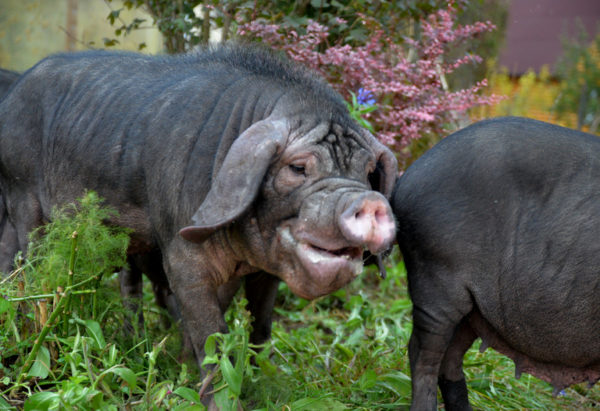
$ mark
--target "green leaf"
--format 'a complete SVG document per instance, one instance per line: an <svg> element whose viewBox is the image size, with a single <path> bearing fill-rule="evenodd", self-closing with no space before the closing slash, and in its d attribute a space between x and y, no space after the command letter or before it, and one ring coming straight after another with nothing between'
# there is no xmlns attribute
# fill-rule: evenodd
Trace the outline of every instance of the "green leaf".
<svg viewBox="0 0 600 411"><path fill-rule="evenodd" d="M194 404L192 405L187 403L183 403L178 405L173 408L173 411L206 411L206 407L200 404Z"/></svg>
<svg viewBox="0 0 600 411"><path fill-rule="evenodd" d="M221 335L220 333L216 333L209 336L208 337L205 343L205 356L202 362L202 366L210 364L217 364L219 361L218 355L216 353L216 341Z"/></svg>
<svg viewBox="0 0 600 411"><path fill-rule="evenodd" d="M315 8L328 7L329 5L327 1L325 0L311 0L311 6Z"/></svg>
<svg viewBox="0 0 600 411"><path fill-rule="evenodd" d="M411 381L409 376L399 371L382 375L378 378L377 385L385 388L389 390L399 397L403 398L410 396L411 392Z"/></svg>
<svg viewBox="0 0 600 411"><path fill-rule="evenodd" d="M377 379L377 375L374 370L370 369L367 369L361 376L358 381L358 385L362 391L368 390L369 389L376 385Z"/></svg>
<svg viewBox="0 0 600 411"><path fill-rule="evenodd" d="M11 309L12 305L9 301L5 299L0 296L0 314L2 314L5 312L6 312Z"/></svg>
<svg viewBox="0 0 600 411"><path fill-rule="evenodd" d="M296 401L291 404L290 407L293 411L314 411L318 410L335 411L340 411L348 409L345 405L338 401L330 398L311 398L307 397Z"/></svg>
<svg viewBox="0 0 600 411"><path fill-rule="evenodd" d="M112 10L107 17L107 18L112 26L114 23L119 17L121 9L117 10Z"/></svg>
<svg viewBox="0 0 600 411"><path fill-rule="evenodd" d="M130 388L131 392L137 387L137 378L135 374L131 369L124 367L118 367L107 370L107 372L110 372L118 376L127 383Z"/></svg>
<svg viewBox="0 0 600 411"><path fill-rule="evenodd" d="M215 402L218 410L225 411L237 411L237 399L232 399L229 394L231 390L225 389L217 392L214 396Z"/></svg>
<svg viewBox="0 0 600 411"><path fill-rule="evenodd" d="M195 390L185 387L179 387L172 393L179 396L188 401L198 404L202 403L201 402L199 394Z"/></svg>
<svg viewBox="0 0 600 411"><path fill-rule="evenodd" d="M95 392L97 393L91 395L86 398L86 402L87 404L90 408L95 410L100 409L107 409L106 404L104 404L104 400L102 392Z"/></svg>
<svg viewBox="0 0 600 411"><path fill-rule="evenodd" d="M220 362L221 369L224 379L228 385L230 390L238 397L241 393L241 389L243 376L242 373L237 372L230 361L228 356L222 355Z"/></svg>
<svg viewBox="0 0 600 411"><path fill-rule="evenodd" d="M354 355L353 351L341 344L336 342L335 347L342 355L344 355L347 360L351 359Z"/></svg>
<svg viewBox="0 0 600 411"><path fill-rule="evenodd" d="M204 348L206 357L207 356L211 356L215 355L216 351L216 339L218 335L219 334L212 334L207 337Z"/></svg>
<svg viewBox="0 0 600 411"><path fill-rule="evenodd" d="M117 362L117 357L119 353L117 347L113 344L111 344L109 349L108 352L108 356L103 358L106 358L108 362L104 364L106 365L104 366L111 366L115 365L118 361Z"/></svg>
<svg viewBox="0 0 600 411"><path fill-rule="evenodd" d="M29 411L48 410L54 408L56 409L60 404L60 395L57 393L44 391L34 394L27 399L24 404L24 410Z"/></svg>
<svg viewBox="0 0 600 411"><path fill-rule="evenodd" d="M11 407L0 395L0 410L10 410L14 408L15 407Z"/></svg>
<svg viewBox="0 0 600 411"><path fill-rule="evenodd" d="M28 373L28 376L33 377L37 377L41 379L44 379L48 377L50 368L50 354L48 350L45 346L41 346L36 356L36 358Z"/></svg>
<svg viewBox="0 0 600 411"><path fill-rule="evenodd" d="M103 349L106 345L105 339L104 339L101 327L100 327L99 323L93 320L83 320L76 318L75 321L80 324L85 326L87 331L88 336L91 338L94 344L94 348L99 349Z"/></svg>
<svg viewBox="0 0 600 411"><path fill-rule="evenodd" d="M277 374L278 370L277 366L273 364L267 355L260 355L260 354L254 357L257 364L260 368L263 373L264 374L269 377L273 377Z"/></svg>

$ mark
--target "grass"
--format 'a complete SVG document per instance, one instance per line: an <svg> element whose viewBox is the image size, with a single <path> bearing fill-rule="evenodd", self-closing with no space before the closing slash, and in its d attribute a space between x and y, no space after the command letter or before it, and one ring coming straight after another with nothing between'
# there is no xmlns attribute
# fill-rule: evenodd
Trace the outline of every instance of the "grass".
<svg viewBox="0 0 600 411"><path fill-rule="evenodd" d="M44 245L45 251L24 262L20 272L0 284L0 320L0 409L73 409L140 410L153 409L202 410L198 397L199 375L194 365L178 362L180 342L176 327L164 329L161 310L155 305L149 284L145 284L144 309L146 329L132 335L122 331L124 314L118 295L118 278L111 270L118 262L120 242L113 240L123 233L104 231L97 223L103 216L99 203L92 201L88 208L79 206L80 213L67 212L58 224L45 230L50 243ZM272 339L261 347L249 345L250 318L241 292L226 315L231 333L211 337L206 346L206 362L217 365L214 383L216 403L225 410L367 410L408 409L410 402L410 375L406 348L411 330L411 304L406 291L406 273L398 256L391 258L387 279L381 280L374 270L367 269L360 279L334 294L312 301L297 298L282 284L276 305ZM516 381L513 362L490 349L481 355L477 342L464 359L471 403L477 409L495 410L524 409L591 409L600 407L600 390L576 386L565 390L564 394L554 399L550 385L526 374ZM58 286L70 297L70 310L64 297L56 300ZM86 235L86 230L101 230L102 234ZM47 261L53 261L51 271L45 271ZM76 248L71 234L78 231ZM75 277L69 280L71 261ZM76 224L70 225L74 213Z"/></svg>

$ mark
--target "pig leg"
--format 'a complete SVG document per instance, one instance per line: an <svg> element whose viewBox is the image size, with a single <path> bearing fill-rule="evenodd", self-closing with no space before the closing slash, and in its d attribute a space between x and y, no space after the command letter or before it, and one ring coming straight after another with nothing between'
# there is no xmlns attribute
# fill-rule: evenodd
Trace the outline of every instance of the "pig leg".
<svg viewBox="0 0 600 411"><path fill-rule="evenodd" d="M130 313L138 313L138 319L139 329L142 329L143 323L143 314L141 308L143 293L143 274L145 274L151 281L156 303L161 308L167 310L170 316L164 315L162 317L163 327L168 328L171 323L171 319L177 323L181 318L174 296L169 286L164 272L162 266L162 259L159 252L151 252L151 253L139 255L130 255L128 259L129 269L122 269L119 275L121 295L124 306ZM125 329L129 332L133 331L133 327L131 323L130 318L126 318Z"/></svg>
<svg viewBox="0 0 600 411"><path fill-rule="evenodd" d="M19 246L17 234L15 228L9 219L3 197L0 194L0 216L1 214L0 223L0 276L2 273L6 274L13 270L14 258L19 250Z"/></svg>
<svg viewBox="0 0 600 411"><path fill-rule="evenodd" d="M10 272L14 269L14 260L15 256L19 250L19 246L16 229L8 219L8 216L5 212L0 221L0 275L2 273L6 274Z"/></svg>
<svg viewBox="0 0 600 411"><path fill-rule="evenodd" d="M450 344L443 358L438 379L438 384L444 401L446 411L471 410L468 400L468 395L466 383L463 371L463 358L467 350L471 347L477 336L465 317L456 329L453 336Z"/></svg>
<svg viewBox="0 0 600 411"><path fill-rule="evenodd" d="M272 312L275 301L280 280L276 277L262 271L250 274L244 276L245 288L245 294L248 301L247 309L254 318L252 325L253 330L250 336L250 342L254 344L261 344L268 340L271 334ZM218 291L219 303L223 313L224 313L241 285L240 279L234 279L219 287Z"/></svg>
<svg viewBox="0 0 600 411"><path fill-rule="evenodd" d="M431 280L437 278L455 278L456 274L446 272L441 267L429 266L413 267L406 259L409 284L409 290L424 290L419 293L412 292L411 296L413 301L413 330L409 343L409 357L412 379L412 410L437 410L437 394L438 376L441 370L443 360L448 348L451 344L456 329L466 315L471 311L472 307L468 290L454 286Z"/></svg>
<svg viewBox="0 0 600 411"><path fill-rule="evenodd" d="M224 314L234 297L241 285L241 278L235 278L222 285L218 287L218 297L219 305L223 314Z"/></svg>
<svg viewBox="0 0 600 411"><path fill-rule="evenodd" d="M194 353L203 377L210 371L211 367L207 370L202 369L201 365L204 358L204 345L208 336L216 332L227 333L227 328L219 302L218 287L214 280L218 274L209 261L203 261L201 250L191 249L192 245L185 243L183 239L174 239L163 255L164 269L177 301L177 305L181 314L184 329L190 339Z"/></svg>
<svg viewBox="0 0 600 411"><path fill-rule="evenodd" d="M272 318L272 313L277 293L280 280L276 277L264 272L259 272L246 276L245 288L246 296L248 300L248 308L254 319L252 324L253 330L250 336L250 342L254 344L261 344L268 340L271 336Z"/></svg>
<svg viewBox="0 0 600 411"><path fill-rule="evenodd" d="M136 333L136 331L143 330L143 324L142 299L143 295L142 284L142 273L136 265L130 259L129 262L130 269L123 268L119 273L120 293L125 311L125 315L123 328L126 335ZM134 325L136 315L138 327Z"/></svg>
<svg viewBox="0 0 600 411"><path fill-rule="evenodd" d="M136 274L135 278L131 278L132 284L128 289L133 289L135 281L135 287L139 287L139 295L129 295L130 299L135 302L141 307L143 272L151 282L156 303L161 309L166 309L169 315L161 315L164 328L168 328L171 324L171 320L177 323L182 322L181 314L175 296L171 290L163 268L162 256L158 250L146 254L136 255L131 255L129 259L129 264L131 268ZM180 331L181 331L182 347L180 357L181 361L192 358L192 347L189 336L181 326ZM120 278L131 274L124 270L120 274ZM139 322L143 326L143 315L140 310ZM123 296L123 285L121 290Z"/></svg>
<svg viewBox="0 0 600 411"><path fill-rule="evenodd" d="M28 193L21 193L15 192L12 196L12 201L6 203L6 209L8 212L9 220L13 225L16 233L17 241L17 248L26 252L29 241L29 233L34 229L44 223L42 209L38 199L35 195Z"/></svg>
<svg viewBox="0 0 600 411"><path fill-rule="evenodd" d="M166 309L170 316L162 315L163 327L168 328L171 323L171 319L176 322L181 321L181 316L174 296L169 286L163 267L162 257L159 251L156 250L146 254L132 256L130 259L130 265L134 264L151 281L156 303L161 309ZM140 281L142 280L140 275Z"/></svg>

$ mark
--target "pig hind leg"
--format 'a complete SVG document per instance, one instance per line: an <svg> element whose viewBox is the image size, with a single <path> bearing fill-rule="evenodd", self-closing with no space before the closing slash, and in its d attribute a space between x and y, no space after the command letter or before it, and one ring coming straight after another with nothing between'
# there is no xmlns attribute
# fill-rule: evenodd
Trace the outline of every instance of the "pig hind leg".
<svg viewBox="0 0 600 411"><path fill-rule="evenodd" d="M9 222L13 224L16 235L16 241L12 239L12 245L16 250L20 249L26 252L29 241L29 233L37 227L41 226L44 222L43 214L41 205L37 197L30 193L13 192L5 197L5 203L9 218Z"/></svg>
<svg viewBox="0 0 600 411"><path fill-rule="evenodd" d="M0 219L0 276L2 273L7 274L14 269L14 260L15 256L19 250L19 244L16 230L12 224L8 219L8 214L4 213Z"/></svg>
<svg viewBox="0 0 600 411"><path fill-rule="evenodd" d="M264 272L260 272L246 276L245 287L246 296L248 300L248 309L254 318L252 325L253 330L250 336L250 341L254 344L261 344L270 339L271 335L272 321L272 314L280 280L276 277Z"/></svg>
<svg viewBox="0 0 600 411"><path fill-rule="evenodd" d="M417 267L412 267L405 254L408 276L409 288L413 305L413 329L409 343L409 356L412 379L412 410L432 410L437 408L437 394L438 378L441 372L449 373L452 369L451 377L454 378L458 362L455 358L454 351L462 352L462 347L469 339L462 341L458 339L456 331L466 315L471 311L472 305L469 291L459 287L456 282L447 285L442 279L456 279L456 275L444 269L432 265ZM452 387L444 387L443 391L450 395L449 399L453 398L458 389L455 383ZM445 367L441 366L445 361Z"/></svg>
<svg viewBox="0 0 600 411"><path fill-rule="evenodd" d="M252 326L253 331L250 336L250 342L254 344L261 344L268 340L271 335L272 313L277 293L280 280L276 277L262 271L250 274L244 276L245 295L248 302L247 308L253 317ZM219 304L223 313L225 312L242 283L238 279L234 279L220 286L218 290L218 296Z"/></svg>
<svg viewBox="0 0 600 411"><path fill-rule="evenodd" d="M126 335L138 334L139 331L143 329L142 299L143 295L142 284L142 272L130 261L130 269L123 268L119 273L120 292L125 314L123 328Z"/></svg>
<svg viewBox="0 0 600 411"><path fill-rule="evenodd" d="M469 324L467 318L464 318L456 328L449 346L443 358L438 378L438 383L444 402L446 411L463 410L471 410L468 400L468 395L466 383L463 371L463 359L466 352L471 346L477 337L477 336Z"/></svg>
<svg viewBox="0 0 600 411"><path fill-rule="evenodd" d="M143 315L141 310L143 293L143 274L145 274L151 281L156 303L161 308L167 310L170 316L164 315L162 317L163 326L167 328L171 325L171 317L175 322L181 318L174 296L170 289L167 279L162 267L162 259L158 250L147 254L140 254L130 255L128 259L129 269L122 269L119 274L121 294L125 308L131 313L137 314L140 330L143 326ZM134 330L130 322L128 328L126 323L126 330Z"/></svg>

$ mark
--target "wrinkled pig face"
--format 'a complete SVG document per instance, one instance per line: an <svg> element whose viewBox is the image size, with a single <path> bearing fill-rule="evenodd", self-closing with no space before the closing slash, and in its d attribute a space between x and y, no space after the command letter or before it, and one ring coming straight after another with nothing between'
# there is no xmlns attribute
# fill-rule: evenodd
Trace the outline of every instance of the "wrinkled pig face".
<svg viewBox="0 0 600 411"><path fill-rule="evenodd" d="M363 269L362 257L364 249L376 254L390 247L395 235L395 226L391 210L387 200L396 174L396 164L392 153L376 141L369 133L351 130L328 122L290 129L289 121L264 121L249 128L231 148L211 189L215 190L222 174L225 180L239 179L232 191L236 191L234 202L248 202L246 193L238 187L253 185L250 203L242 211L236 210L236 224L246 245L248 263L282 278L294 293L305 298L314 298L335 291L356 277ZM207 228L206 215L217 212L217 208L203 209L210 199L210 192L198 213L193 217L196 225L182 230L183 237L197 242L205 237L194 237L193 233ZM245 143L243 154L230 163L231 156L241 138L251 140L258 133L262 134L249 146ZM257 173L257 161L262 169ZM222 227L217 221L213 228Z"/></svg>
<svg viewBox="0 0 600 411"><path fill-rule="evenodd" d="M370 141L364 136L327 124L321 124L306 133L302 130L292 134L281 156L271 168L262 188L263 202L257 205L258 222L268 233L275 234L268 242L269 250L268 260L275 264L278 273L296 294L306 298L312 298L332 292L346 284L361 272L363 251L367 249L373 253L378 253L390 246L395 234L395 227L391 211L384 195L372 189L369 177L383 170L377 168L377 162L381 161Z"/></svg>

